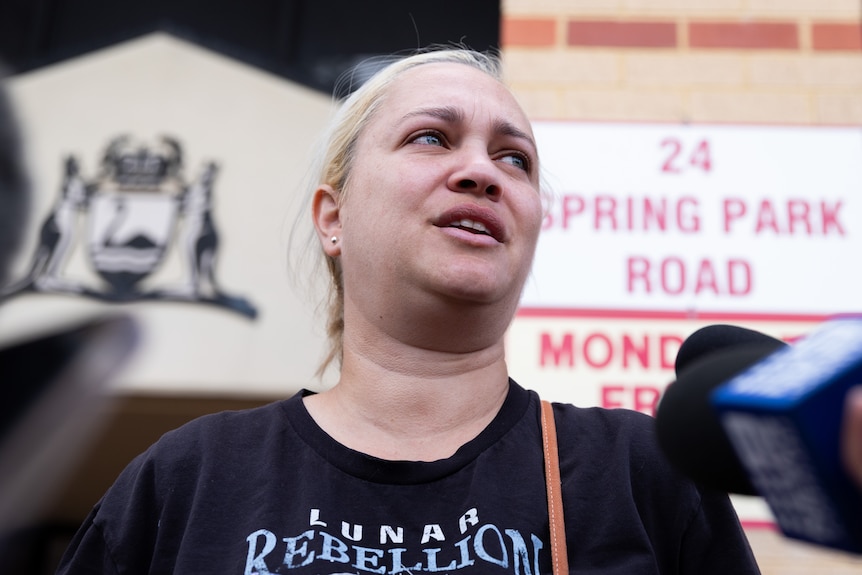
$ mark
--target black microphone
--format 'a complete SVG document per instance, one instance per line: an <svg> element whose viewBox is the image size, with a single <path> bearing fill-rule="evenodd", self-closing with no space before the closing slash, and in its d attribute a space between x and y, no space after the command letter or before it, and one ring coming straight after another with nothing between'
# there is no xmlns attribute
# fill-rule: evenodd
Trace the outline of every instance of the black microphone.
<svg viewBox="0 0 862 575"><path fill-rule="evenodd" d="M730 325L711 325L700 329L689 336L680 347L675 364L677 380L668 386L658 404L655 418L658 440L669 460L682 472L705 486L723 491L747 495L757 495L757 491L749 479L748 474L736 454L710 401L711 392L737 374L742 372L776 350L786 346L784 342L757 331Z"/></svg>
<svg viewBox="0 0 862 575"><path fill-rule="evenodd" d="M777 349L787 344L761 332L733 325L717 324L703 327L691 334L681 345L675 361L675 370L677 375L691 363L717 351L739 346L766 345Z"/></svg>
<svg viewBox="0 0 862 575"><path fill-rule="evenodd" d="M668 457L684 472L709 485L730 492L762 495L785 536L842 550L862 553L862 495L841 464L840 449L841 419L846 392L862 380L862 319L843 319L827 322L794 345L773 347L767 342L725 346L689 363L681 369L667 396L661 400L656 419ZM714 447L725 441L726 452Z"/></svg>

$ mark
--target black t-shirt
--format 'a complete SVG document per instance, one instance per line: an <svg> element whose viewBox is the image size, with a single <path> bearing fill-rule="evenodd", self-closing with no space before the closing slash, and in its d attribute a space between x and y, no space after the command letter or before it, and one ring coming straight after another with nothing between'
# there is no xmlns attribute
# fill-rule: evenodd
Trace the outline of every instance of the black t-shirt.
<svg viewBox="0 0 862 575"><path fill-rule="evenodd" d="M550 574L550 549L538 396L511 382L508 397L492 424L450 458L434 462L388 461L368 456L338 444L315 424L303 405L302 394L256 409L207 415L169 433L131 463L89 515L64 558L59 573L195 573L243 575L277 573L304 575L441 573L453 575L488 574ZM656 447L652 419L636 412L555 404L570 570L580 574L667 574L716 575L759 573L728 496L701 489L673 471Z"/></svg>

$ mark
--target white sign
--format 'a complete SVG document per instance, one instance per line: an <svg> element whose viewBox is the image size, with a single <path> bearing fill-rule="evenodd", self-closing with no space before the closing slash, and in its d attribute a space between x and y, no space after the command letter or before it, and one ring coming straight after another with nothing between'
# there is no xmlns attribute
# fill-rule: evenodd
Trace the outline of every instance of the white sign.
<svg viewBox="0 0 862 575"><path fill-rule="evenodd" d="M554 195L541 237L532 279L527 285L522 303L524 307L551 308L757 313L762 314L826 314L862 311L862 267L856 264L862 241L862 128L850 128L641 125L536 122L534 128L546 176Z"/></svg>

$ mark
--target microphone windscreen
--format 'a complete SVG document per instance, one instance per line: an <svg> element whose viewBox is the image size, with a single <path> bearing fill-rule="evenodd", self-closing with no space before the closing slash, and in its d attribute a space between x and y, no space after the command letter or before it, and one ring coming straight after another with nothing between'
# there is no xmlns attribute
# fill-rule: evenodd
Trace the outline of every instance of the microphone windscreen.
<svg viewBox="0 0 862 575"><path fill-rule="evenodd" d="M657 407L655 420L659 444L670 461L684 474L705 486L722 491L746 495L758 494L725 433L718 416L711 403L712 392L726 382L786 344L768 336L746 340L747 334L740 338L745 345L724 346L692 361L685 360L676 380L668 386ZM721 340L716 335L733 334L733 330L714 330L704 339L707 343Z"/></svg>
<svg viewBox="0 0 862 575"><path fill-rule="evenodd" d="M704 327L691 334L681 345L675 361L675 369L677 376L690 364L712 353L726 348L756 344L772 344L775 350L785 345L782 341L757 331L732 325L718 324Z"/></svg>
<svg viewBox="0 0 862 575"><path fill-rule="evenodd" d="M841 458L842 417L847 391L862 382L862 321L859 317L829 320L791 346L777 351L719 387L711 394L710 403L716 412L726 436L733 446L751 481L768 505L784 536L862 554L862 492L846 471Z"/></svg>

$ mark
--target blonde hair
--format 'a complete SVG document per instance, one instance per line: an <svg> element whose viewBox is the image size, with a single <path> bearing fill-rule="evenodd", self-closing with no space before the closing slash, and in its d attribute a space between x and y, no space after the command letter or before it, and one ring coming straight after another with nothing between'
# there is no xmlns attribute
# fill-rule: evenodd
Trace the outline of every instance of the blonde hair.
<svg viewBox="0 0 862 575"><path fill-rule="evenodd" d="M502 81L502 67L498 55L461 48L446 48L436 47L405 57L392 57L366 61L363 66L383 66L372 76L341 103L324 136L316 168L311 175L309 196L321 184L328 184L336 191L338 204L342 204L349 188L351 172L355 157L357 140L376 112L385 103L388 89L397 78L406 71L421 65L436 63L457 63L470 66L487 74L498 81ZM326 331L329 342L329 350L318 371L318 375L322 374L331 363L341 361L343 352L342 339L344 324L344 298L341 268L338 258L324 256L330 279L326 301L327 312ZM340 86L353 81L354 76L348 75L341 81Z"/></svg>

